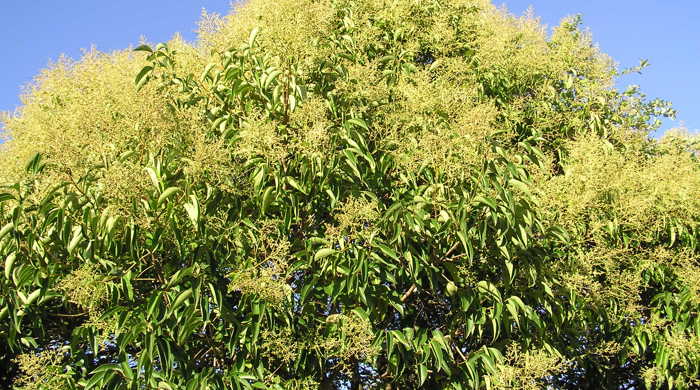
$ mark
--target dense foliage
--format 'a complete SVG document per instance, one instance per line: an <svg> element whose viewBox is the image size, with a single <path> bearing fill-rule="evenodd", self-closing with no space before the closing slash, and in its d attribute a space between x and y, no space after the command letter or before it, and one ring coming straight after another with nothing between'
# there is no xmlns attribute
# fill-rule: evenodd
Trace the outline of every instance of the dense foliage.
<svg viewBox="0 0 700 390"><path fill-rule="evenodd" d="M24 107L4 120L9 136L0 155L0 268L0 361L2 386L30 389L322 388L326 389L495 388L689 388L699 386L700 358L700 168L697 139L674 131L659 141L649 137L660 116L674 115L666 102L651 101L634 88L619 92L612 86L619 73L612 61L600 53L573 17L548 33L531 14L517 18L483 0L250 0L225 18L204 14L197 44L178 40L111 54L89 52L79 61L62 60L40 75L24 97Z"/></svg>

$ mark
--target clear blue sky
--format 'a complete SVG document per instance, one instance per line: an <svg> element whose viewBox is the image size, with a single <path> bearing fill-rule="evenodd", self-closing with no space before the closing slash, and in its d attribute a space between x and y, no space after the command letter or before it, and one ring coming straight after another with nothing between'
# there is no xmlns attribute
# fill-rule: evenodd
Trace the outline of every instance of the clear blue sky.
<svg viewBox="0 0 700 390"><path fill-rule="evenodd" d="M0 110L13 110L19 103L20 86L29 82L39 70L63 53L74 58L80 57L81 49L95 45L99 50L108 51L138 44L141 35L153 42L168 40L176 31L191 41L202 7L212 12L227 13L230 8L228 0L131 0L109 1L79 0L0 0L0 42L6 54L0 64ZM583 14L584 24L592 30L595 41L623 67L635 66L644 57L653 65L640 76L629 75L620 81L619 87L637 83L650 97L661 97L672 101L679 112L679 121L665 123L664 128L677 126L682 120L689 129L700 129L700 101L696 96L700 88L700 4L697 0L598 0L576 1L548 0L496 0L495 4L505 4L513 13L520 14L531 5L544 24L554 26L564 16L579 13Z"/></svg>

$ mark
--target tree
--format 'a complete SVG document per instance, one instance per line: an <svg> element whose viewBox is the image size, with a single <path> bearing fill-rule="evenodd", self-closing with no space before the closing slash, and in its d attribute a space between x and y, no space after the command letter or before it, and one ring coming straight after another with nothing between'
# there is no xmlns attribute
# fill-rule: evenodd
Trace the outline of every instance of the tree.
<svg viewBox="0 0 700 390"><path fill-rule="evenodd" d="M576 18L565 19L550 36L533 16L515 17L483 0L382 0L250 0L226 18L204 15L196 45L181 40L109 54L91 52L79 61L62 60L37 77L18 114L4 118L10 138L3 146L0 203L0 349L5 385L21 388L195 389L202 388L384 388L690 388L698 385L700 360L699 277L700 170L697 138L674 131L659 141L649 137L659 117L674 115L667 102L646 99L638 90L616 91L612 81L622 73L594 46Z"/></svg>

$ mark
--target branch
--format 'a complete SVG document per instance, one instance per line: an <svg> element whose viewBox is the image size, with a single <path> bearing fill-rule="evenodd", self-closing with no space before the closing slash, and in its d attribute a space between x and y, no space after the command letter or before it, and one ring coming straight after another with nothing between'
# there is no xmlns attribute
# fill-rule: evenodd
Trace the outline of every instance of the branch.
<svg viewBox="0 0 700 390"><path fill-rule="evenodd" d="M458 248L460 243L458 242L457 242L445 253L444 258L447 258L452 252Z"/></svg>
<svg viewBox="0 0 700 390"><path fill-rule="evenodd" d="M51 315L59 317L67 318L71 318L85 316L89 314L86 312L82 312L84 313L72 314L67 314L55 313L51 313Z"/></svg>
<svg viewBox="0 0 700 390"><path fill-rule="evenodd" d="M417 289L417 287L414 282L414 284L412 284L410 288L403 294L401 298L400 297L401 302L405 302Z"/></svg>

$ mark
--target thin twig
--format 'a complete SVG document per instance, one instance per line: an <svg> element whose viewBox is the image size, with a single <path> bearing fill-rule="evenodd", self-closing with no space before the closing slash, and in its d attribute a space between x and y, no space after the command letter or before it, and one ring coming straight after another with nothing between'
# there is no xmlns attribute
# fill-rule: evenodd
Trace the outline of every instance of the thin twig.
<svg viewBox="0 0 700 390"><path fill-rule="evenodd" d="M87 312L82 312L84 313L72 314L67 314L53 313L52 315L59 317L73 318L76 317L84 316L88 314Z"/></svg>
<svg viewBox="0 0 700 390"><path fill-rule="evenodd" d="M401 298L400 297L401 302L404 302L417 290L417 286L414 284L412 284L410 288L403 294Z"/></svg>
<svg viewBox="0 0 700 390"><path fill-rule="evenodd" d="M459 242L457 242L445 253L444 258L447 258L452 252L458 248L459 244Z"/></svg>

